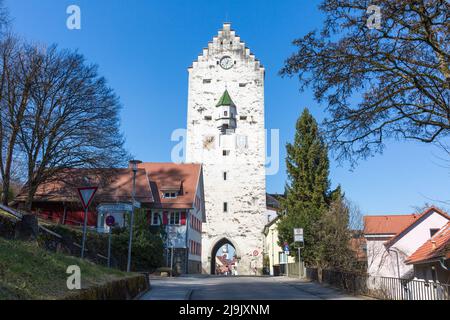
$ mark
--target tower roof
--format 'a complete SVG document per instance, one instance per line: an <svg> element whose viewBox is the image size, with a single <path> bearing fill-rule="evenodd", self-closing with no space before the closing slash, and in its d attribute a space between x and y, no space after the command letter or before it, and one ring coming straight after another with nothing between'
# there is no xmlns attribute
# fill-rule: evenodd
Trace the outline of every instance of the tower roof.
<svg viewBox="0 0 450 320"><path fill-rule="evenodd" d="M264 72L264 68L260 62L236 33L236 31L232 29L230 23L224 23L222 29L219 30L217 35L213 37L213 40L209 42L207 47L205 47L197 59L189 69L193 69L199 64L207 62L210 59L215 59L219 56L226 54L233 54L237 56L241 56L248 64L255 67L255 70L260 70Z"/></svg>
<svg viewBox="0 0 450 320"><path fill-rule="evenodd" d="M223 106L234 106L234 103L231 98L228 92L228 90L225 90L224 94L223 94L218 103L216 106L216 107Z"/></svg>

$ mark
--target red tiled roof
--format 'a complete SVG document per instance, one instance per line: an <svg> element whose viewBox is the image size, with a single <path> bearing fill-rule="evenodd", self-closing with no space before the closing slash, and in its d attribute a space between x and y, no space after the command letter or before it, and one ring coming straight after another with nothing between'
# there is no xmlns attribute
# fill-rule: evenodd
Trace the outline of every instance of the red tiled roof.
<svg viewBox="0 0 450 320"><path fill-rule="evenodd" d="M35 202L79 202L77 191L77 187L90 186L98 186L98 190L94 199L95 202L130 202L132 198L132 184L133 174L131 169L119 169L110 168L106 169L67 169L57 174L49 181L40 185L37 190L34 199ZM147 176L145 170L141 169L136 172L136 200L144 204L150 204L153 200ZM21 202L26 200L26 190L24 189L15 199L16 202Z"/></svg>
<svg viewBox="0 0 450 320"><path fill-rule="evenodd" d="M185 209L194 207L195 197L201 172L201 164L186 164L164 163L141 163L138 167L146 170L152 191L154 202L152 206L156 208L179 209ZM167 199L163 197L163 191L181 191L180 195L173 199Z"/></svg>
<svg viewBox="0 0 450 320"><path fill-rule="evenodd" d="M404 261L408 264L414 264L424 262L438 258L443 257L449 258L450 248L450 221L438 232L429 240L418 249L410 256Z"/></svg>
<svg viewBox="0 0 450 320"><path fill-rule="evenodd" d="M364 216L364 235L394 235L402 231L406 227L410 225L418 219L421 216L417 214L411 214L407 215L394 215L372 216Z"/></svg>
<svg viewBox="0 0 450 320"><path fill-rule="evenodd" d="M421 221L425 219L430 215L435 212L450 220L450 216L446 213L438 208L434 207L430 207L425 210L417 219L413 221L408 225L406 226L392 238L384 244L386 245L384 246L390 246L394 243L400 238L407 232L410 230Z"/></svg>

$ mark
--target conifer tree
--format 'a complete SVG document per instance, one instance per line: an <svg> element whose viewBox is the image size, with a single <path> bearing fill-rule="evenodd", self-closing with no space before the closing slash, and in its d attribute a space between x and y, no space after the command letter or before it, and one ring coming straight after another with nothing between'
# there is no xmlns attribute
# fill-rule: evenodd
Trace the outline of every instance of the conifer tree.
<svg viewBox="0 0 450 320"><path fill-rule="evenodd" d="M282 218L278 226L280 246L286 241L294 249L293 228L304 228L305 247L302 252L302 259L308 264L317 265L319 240L318 226L321 216L328 210L330 202L340 194L340 187L334 191L330 193L328 149L319 131L318 124L309 111L305 109L297 122L294 143L287 143L287 157L286 161L288 180L285 192L285 199L281 200L283 209L286 213ZM293 254L297 254L295 250L291 250Z"/></svg>

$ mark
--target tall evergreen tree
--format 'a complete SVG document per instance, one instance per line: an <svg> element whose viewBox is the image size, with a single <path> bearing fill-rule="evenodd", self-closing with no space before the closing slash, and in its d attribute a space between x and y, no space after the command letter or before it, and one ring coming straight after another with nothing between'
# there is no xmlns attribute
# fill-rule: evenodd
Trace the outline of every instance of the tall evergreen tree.
<svg viewBox="0 0 450 320"><path fill-rule="evenodd" d="M340 193L340 188L330 193L328 149L319 131L318 123L306 108L297 122L294 143L287 143L287 160L286 158L288 181L286 188L286 197L282 202L282 206L286 213L282 218L278 226L280 244L287 242L294 248L293 228L304 228L305 247L302 252L302 257L306 263L316 265L319 257L317 256L319 241L318 227L320 218L327 210L332 199L337 197L336 193ZM296 250L292 250L292 254L296 254Z"/></svg>

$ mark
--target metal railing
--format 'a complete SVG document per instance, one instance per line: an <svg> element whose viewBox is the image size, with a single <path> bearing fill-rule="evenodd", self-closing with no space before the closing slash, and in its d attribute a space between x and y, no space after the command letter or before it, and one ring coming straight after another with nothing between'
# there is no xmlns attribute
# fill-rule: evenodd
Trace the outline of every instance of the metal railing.
<svg viewBox="0 0 450 320"><path fill-rule="evenodd" d="M306 274L307 278L314 281L320 281L335 287L354 295L364 295L386 300L450 300L450 285L437 282L417 280L386 277L374 277L366 275L328 270L323 270L320 277L318 270L313 268L306 268Z"/></svg>

